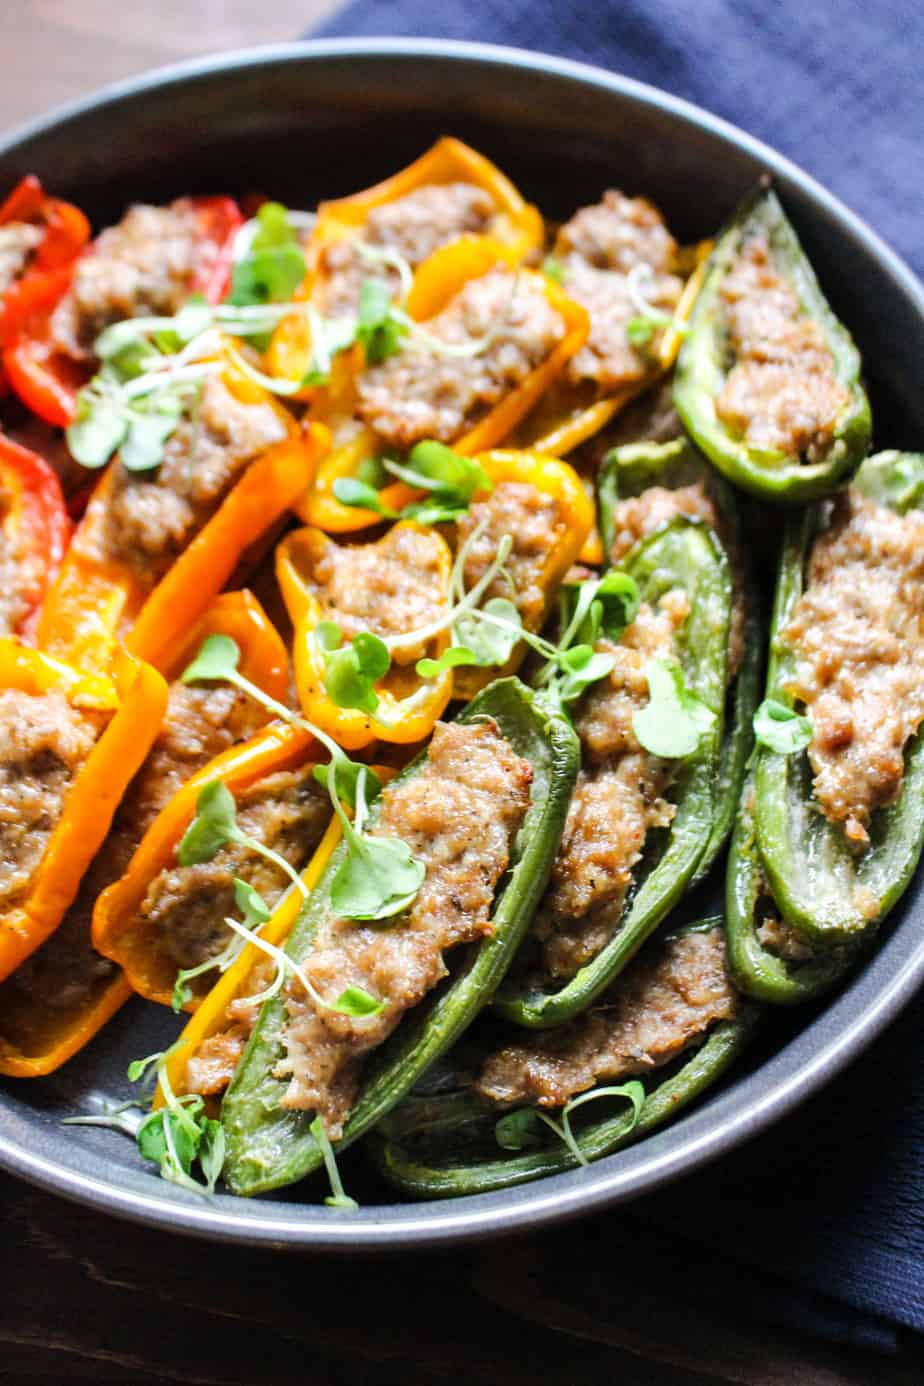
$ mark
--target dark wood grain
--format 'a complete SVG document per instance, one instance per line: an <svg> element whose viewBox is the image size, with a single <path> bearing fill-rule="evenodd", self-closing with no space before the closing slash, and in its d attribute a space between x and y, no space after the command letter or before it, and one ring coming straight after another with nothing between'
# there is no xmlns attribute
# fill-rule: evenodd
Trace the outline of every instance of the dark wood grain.
<svg viewBox="0 0 924 1386"><path fill-rule="evenodd" d="M735 1272L710 1267L707 1252L645 1235L616 1215L557 1231L469 1250L388 1258L328 1259L215 1247L123 1224L0 1176L0 1241L6 1273L0 1311L0 1375L7 1386L67 1381L279 1386L297 1382L427 1386L449 1382L565 1386L615 1382L630 1386L905 1386L924 1380L924 1355L918 1342L905 1341L897 1358L883 1359L854 1348L833 1348L800 1336L784 1321L770 1326L758 1303L753 1314L729 1310L728 1280ZM0 43L5 59L0 95L0 130L102 84L162 63L216 49L278 41L299 34L336 5L337 0L155 0L0 0Z"/></svg>

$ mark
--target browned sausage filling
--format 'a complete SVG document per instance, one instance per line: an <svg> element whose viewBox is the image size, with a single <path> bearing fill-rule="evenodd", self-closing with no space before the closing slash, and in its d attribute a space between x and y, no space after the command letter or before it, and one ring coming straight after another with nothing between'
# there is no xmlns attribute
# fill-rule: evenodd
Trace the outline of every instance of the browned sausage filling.
<svg viewBox="0 0 924 1386"><path fill-rule="evenodd" d="M766 237L754 236L746 242L722 285L721 295L725 312L732 365L716 406L717 415L736 436L753 446L802 457L810 464L822 460L830 446L838 419L850 398L837 379L834 358L817 323L804 313L795 289L773 269L771 252Z"/></svg>
<svg viewBox="0 0 924 1386"><path fill-rule="evenodd" d="M808 567L806 589L783 636L796 658L796 671L789 691L806 705L814 727L809 756L814 774L814 792L828 821L843 824L848 839L862 848L868 841L869 821L877 808L896 802L904 776L904 748L924 717L924 514L916 510L902 516L851 489L836 498L830 524L815 542Z"/></svg>
<svg viewBox="0 0 924 1386"><path fill-rule="evenodd" d="M498 1051L485 1062L475 1087L482 1095L504 1105L525 1102L554 1108L601 1082L620 1081L667 1064L708 1031L712 1024L735 1016L736 996L728 974L724 935L717 929L705 933L690 933L656 945L619 977L594 1009L564 1025Z"/></svg>
<svg viewBox="0 0 924 1386"><path fill-rule="evenodd" d="M80 361L91 359L94 339L106 326L123 319L148 315L173 316L191 292L196 278L216 258L217 248L200 233L195 210L182 200L164 208L140 204L131 207L120 222L102 232L87 253L77 261L72 283L53 313L51 323L52 337L60 350Z"/></svg>
<svg viewBox="0 0 924 1386"><path fill-rule="evenodd" d="M155 474L131 472L114 461L113 488L108 498L100 534L85 542L94 544L93 560L126 563L144 587L153 588L215 511L248 464L286 435L285 425L269 403L241 403L218 378L210 377L204 384L199 403L181 423L165 445L163 459Z"/></svg>
<svg viewBox="0 0 924 1386"><path fill-rule="evenodd" d="M406 195L373 209L357 235L364 244L377 249L393 251L414 269L438 249L465 234L482 234L491 229L496 216L492 199L484 189L462 182L425 185ZM401 281L395 271L362 255L351 237L326 246L320 257L320 280L316 305L330 317L356 312L362 282L368 278L387 279L397 293Z"/></svg>
<svg viewBox="0 0 924 1386"><path fill-rule="evenodd" d="M468 282L443 311L424 324L427 334L451 345L484 344L477 354L452 357L411 336L400 351L381 365L365 371L358 377L359 413L386 444L403 450L422 440L433 438L449 444L474 426L482 416L525 380L548 356L565 335L565 323L534 279L500 267Z"/></svg>
<svg viewBox="0 0 924 1386"><path fill-rule="evenodd" d="M486 591L484 600L501 596L513 601L527 630L538 631L547 615L548 589L546 570L550 558L566 533L567 523L558 499L527 483L503 480L483 499L474 502L459 523L458 534L460 547L478 530L482 531L470 547L464 571L465 586L469 590L479 582L496 558L499 543L504 536L511 536L512 549L504 565L507 577L500 573Z"/></svg>
<svg viewBox="0 0 924 1386"><path fill-rule="evenodd" d="M631 347L626 332L629 321L640 313L626 277L637 266L648 267L642 286L645 300L657 311L670 315L676 308L684 283L674 272L678 248L656 208L645 198L629 198L611 189L598 204L581 209L559 230L554 253L562 266L564 287L568 296L583 306L591 317L589 339L568 363L567 373L572 383L591 382L605 392L643 380L651 368L650 358Z"/></svg>
<svg viewBox="0 0 924 1386"><path fill-rule="evenodd" d="M34 254L43 239L45 232L43 227L24 222L10 222L0 227L0 300L24 274L28 268Z"/></svg>
<svg viewBox="0 0 924 1386"><path fill-rule="evenodd" d="M418 1004L446 973L444 951L489 934L495 890L509 864L512 845L530 803L531 766L514 752L494 723L487 720L468 725L437 723L423 769L412 779L386 787L375 834L399 837L426 866L426 877L412 904L396 919L366 924L333 916L323 921L304 968L310 983L323 998L332 1000L349 986L359 986L387 1003L379 1015L362 1021L315 1005L297 980L290 980L285 991L288 1019L282 1035L286 1052L277 1073L290 1079L284 1103L297 1110L311 1109L321 1116L332 1139L337 1139L353 1104L364 1057L393 1031L406 1011Z"/></svg>

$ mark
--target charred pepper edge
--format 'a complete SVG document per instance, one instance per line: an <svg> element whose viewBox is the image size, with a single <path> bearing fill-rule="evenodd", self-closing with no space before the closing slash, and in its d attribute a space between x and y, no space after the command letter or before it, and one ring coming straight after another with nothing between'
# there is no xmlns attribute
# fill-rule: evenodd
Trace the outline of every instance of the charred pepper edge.
<svg viewBox="0 0 924 1386"><path fill-rule="evenodd" d="M681 437L663 444L642 442L612 449L605 458L598 479L598 502L605 564L615 542L614 509L620 498L641 495L650 485L663 485L673 489L697 481L706 481L734 537L743 569L742 578L747 609L743 660L729 689L725 730L721 745L713 832L694 876L694 882L706 876L732 832L748 760L753 746L753 716L758 703L763 657L763 637L760 615L761 605L752 566L742 541L738 508L729 484L709 464L691 441Z"/></svg>
<svg viewBox="0 0 924 1386"><path fill-rule="evenodd" d="M550 872L578 769L579 748L568 720L537 705L531 692L514 677L491 684L463 710L458 720L465 723L484 715L494 717L517 751L531 761L535 774L531 804L516 841L517 860L501 884L493 916L494 933L462 952L445 983L404 1018L396 1031L370 1058L357 1101L336 1150L351 1144L400 1100L428 1067L451 1046L490 997L515 954ZM272 1076L284 1014L284 1002L277 1000L266 1004L221 1109L229 1148L224 1178L234 1193L250 1195L292 1183L319 1167L323 1154L309 1131L311 1112L287 1112L278 1103L286 1082ZM286 948L301 960L307 957L341 853L335 852ZM402 771L399 779L417 774L426 762L423 754Z"/></svg>
<svg viewBox="0 0 924 1386"><path fill-rule="evenodd" d="M681 763L675 786L674 801L678 810L668 830L665 846L654 863L641 862L642 878L623 913L620 925L608 944L557 991L511 991L494 1001L493 1010L503 1018L525 1028L550 1029L586 1009L615 978L695 880L697 869L713 832L715 788L724 717L727 631L731 602L731 583L727 558L712 530L683 516L639 543L626 560L627 572L642 561L655 562L656 547L682 536L685 547L705 548L712 571L710 578L703 578L699 604L694 602L684 641L687 670L697 692L715 705L716 723L711 732L704 735L696 752ZM703 619L702 644L715 641L711 662L695 656L698 631L689 627L692 619ZM703 617L702 607L709 602L720 601L725 617L717 624ZM705 573L705 563L693 561L694 571ZM711 701L704 681L716 684ZM664 566L653 573L654 577L665 578Z"/></svg>
<svg viewBox="0 0 924 1386"><path fill-rule="evenodd" d="M757 842L771 889L787 920L822 944L846 943L873 930L903 894L918 863L924 842L924 725L906 745L905 773L897 802L876 811L871 842L855 870L855 861L836 826L828 823L796 777L804 778L807 753L786 757L760 747L755 768ZM789 664L782 634L803 591L805 565L824 512L817 505L787 519L771 623L767 695L789 705L793 701L784 686ZM861 468L859 485L895 510L911 509L924 491L924 455L892 451L872 457ZM830 868L819 873L817 853L806 856L806 834L825 833L828 859L840 862L843 877L873 891L880 908L872 918L849 899ZM802 824L791 821L797 811Z"/></svg>
<svg viewBox="0 0 924 1386"><path fill-rule="evenodd" d="M411 1098L377 1130L372 1132L366 1147L379 1171L394 1185L409 1195L426 1198L464 1196L493 1191L577 1168L575 1156L565 1147L552 1146L532 1153L473 1163L426 1164L413 1159L413 1135L444 1124L448 1134L467 1125L488 1123L492 1128L502 1109L472 1093L453 1092L441 1097ZM734 1020L715 1023L703 1042L693 1047L674 1075L661 1081L645 1099L638 1123L633 1125L630 1114L622 1113L593 1122L577 1134L577 1143L590 1162L612 1154L652 1132L679 1113L723 1076L751 1039L763 1012L757 1005L743 1001ZM722 917L712 917L669 935L718 927Z"/></svg>
<svg viewBox="0 0 924 1386"><path fill-rule="evenodd" d="M714 465L739 486L765 499L784 504L797 504L829 494L856 470L869 448L871 432L870 406L860 380L861 362L852 338L828 305L813 270L773 190L761 185L744 200L719 238L707 266L706 277L691 314L689 334L678 355L673 400L688 432ZM775 267L789 277L802 303L821 327L833 357L837 379L849 391L851 402L836 426L829 458L825 462L805 465L777 454L771 455L734 440L715 416L714 402L724 376L723 314L719 301L721 285L747 232L764 230L773 244Z"/></svg>

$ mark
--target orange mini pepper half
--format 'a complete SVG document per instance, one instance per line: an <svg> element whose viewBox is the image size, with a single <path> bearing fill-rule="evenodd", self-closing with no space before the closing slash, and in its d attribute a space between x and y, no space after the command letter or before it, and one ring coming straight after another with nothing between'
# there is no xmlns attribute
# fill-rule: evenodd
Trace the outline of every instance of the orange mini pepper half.
<svg viewBox="0 0 924 1386"><path fill-rule="evenodd" d="M586 311L567 297L555 282L528 269L518 272L539 285L551 305L564 320L565 334L549 355L476 424L451 444L455 451L468 457L502 443L561 373L566 364L588 337L589 323ZM493 270L499 263L517 268L509 249L489 238L468 236L437 251L417 269L406 307L413 320L424 323L437 316L469 282ZM354 434L338 446L346 421L328 418L334 440L334 449L318 469L314 485L295 509L308 523L331 533L351 532L381 522L376 513L343 505L332 492L335 480L355 474L363 461L376 455L376 436L371 429L350 423ZM418 495L402 483L387 486L380 492L383 505L397 511Z"/></svg>
<svg viewBox="0 0 924 1386"><path fill-rule="evenodd" d="M218 755L183 785L149 827L122 877L102 892L96 903L93 918L93 944L99 952L121 965L133 989L146 998L170 1006L178 968L157 931L141 916L141 906L151 881L174 862L177 845L196 813L196 802L200 789L211 780L220 780L235 794L270 774L300 766L317 754L316 742L309 733L280 722L271 722L249 740Z"/></svg>
<svg viewBox="0 0 924 1386"><path fill-rule="evenodd" d="M394 660L384 678L374 686L379 706L373 711L342 707L333 701L325 687L326 664L324 654L314 637L315 628L325 619L336 620L336 613L325 615L313 576L317 563L333 542L321 531L309 527L292 532L277 548L276 563L277 576L295 631L293 656L299 699L306 718L348 750L360 750L376 740L405 745L425 739L452 696L453 681L451 670L425 681L415 673L413 664L403 665ZM394 526L370 548L381 553L403 534L426 534L429 543L439 545L438 581L448 608L452 555L446 542L432 530L428 531L408 520ZM431 657L438 657L450 642L448 627L426 642Z"/></svg>
<svg viewBox="0 0 924 1386"><path fill-rule="evenodd" d="M112 714L66 792L62 813L24 895L0 917L0 978L6 977L56 929L76 894L84 873L104 838L125 788L142 763L159 730L166 705L166 682L156 670L120 649L115 649L106 676L86 675L9 639L0 643L0 687L39 696L53 689L62 692L74 708Z"/></svg>
<svg viewBox="0 0 924 1386"><path fill-rule="evenodd" d="M539 583L544 595L543 619L548 615L563 580L591 533L594 522L594 506L579 476L568 463L532 451L494 450L478 454L475 459L491 479L495 488L509 482L530 486L556 500L560 517L561 531L549 546ZM454 697L469 699L490 681L516 671L526 654L526 644L520 641L504 667L484 669L473 666L459 666L454 673ZM491 497L487 494L474 497L473 506Z"/></svg>
<svg viewBox="0 0 924 1386"><path fill-rule="evenodd" d="M106 555L107 516L116 483L114 467L110 466L96 487L58 577L45 602L37 634L42 647L91 669L105 660L108 646L118 637L138 656L158 665L177 635L199 619L217 592L224 586L248 548L281 518L310 481L328 438L323 427L310 425L302 429L282 407L243 374L229 367L222 377L224 385L242 402L270 404L284 423L287 436L253 461L152 592L129 563Z"/></svg>

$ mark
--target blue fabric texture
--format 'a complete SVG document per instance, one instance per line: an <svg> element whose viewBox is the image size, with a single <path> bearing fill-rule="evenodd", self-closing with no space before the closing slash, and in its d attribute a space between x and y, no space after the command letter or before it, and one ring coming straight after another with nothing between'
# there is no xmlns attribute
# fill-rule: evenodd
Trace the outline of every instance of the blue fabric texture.
<svg viewBox="0 0 924 1386"><path fill-rule="evenodd" d="M317 32L317 36L424 36L506 43L585 60L668 89L741 126L796 160L872 224L919 273L924 272L924 105L920 97L920 69L924 48L924 9L919 0L894 0L885 7L858 0L697 0L468 0L464 6L420 0L355 0ZM924 1022L914 1006L881 1041L811 1105L738 1153L624 1213L611 1214L611 1245L637 1234L640 1218L705 1253L703 1275L720 1274L741 1311L861 1346L886 1350L895 1343L895 1324L924 1332L924 1064Z"/></svg>

